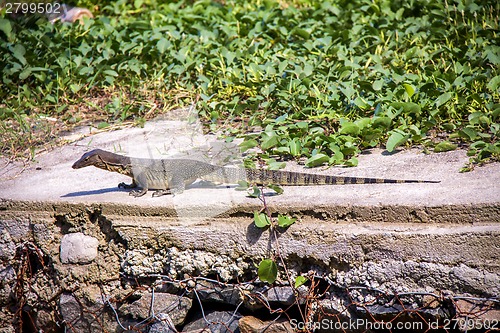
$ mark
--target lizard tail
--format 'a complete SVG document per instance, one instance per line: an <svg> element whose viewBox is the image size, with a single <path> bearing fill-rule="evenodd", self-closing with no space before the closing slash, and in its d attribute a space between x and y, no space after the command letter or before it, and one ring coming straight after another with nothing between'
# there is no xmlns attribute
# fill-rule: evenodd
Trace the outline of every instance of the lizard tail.
<svg viewBox="0 0 500 333"><path fill-rule="evenodd" d="M394 179L374 178L352 177L335 176L304 173L278 170L254 169L246 169L246 180L251 183L262 184L293 185L333 185L352 184L395 183L439 183L439 181L423 180L406 180Z"/></svg>

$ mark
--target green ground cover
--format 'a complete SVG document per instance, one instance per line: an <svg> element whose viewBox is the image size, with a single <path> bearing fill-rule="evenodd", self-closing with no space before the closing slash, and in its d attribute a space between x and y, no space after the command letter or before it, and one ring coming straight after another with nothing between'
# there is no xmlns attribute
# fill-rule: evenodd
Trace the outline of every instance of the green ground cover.
<svg viewBox="0 0 500 333"><path fill-rule="evenodd" d="M92 123L100 127L132 121L139 125L149 118L176 107L195 103L208 130L224 130L228 139L239 136L245 137L244 148L258 146L267 152L260 158L305 158L308 166L327 164L357 165L356 155L365 148L380 146L391 152L399 147L418 145L429 151L444 151L466 145L472 164L499 160L500 152L500 70L499 4L495 1L367 0L303 1L177 1L170 3L142 0L99 3L88 0L78 5L92 9L97 17L82 24L52 24L40 18L8 19L4 9L0 15L0 82L1 154L18 157L58 136L59 131L80 124Z"/></svg>

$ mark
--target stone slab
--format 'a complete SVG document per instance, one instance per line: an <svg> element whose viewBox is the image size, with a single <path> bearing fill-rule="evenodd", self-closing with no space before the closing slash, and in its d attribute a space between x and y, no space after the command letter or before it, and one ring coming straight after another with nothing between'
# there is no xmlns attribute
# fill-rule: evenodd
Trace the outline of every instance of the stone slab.
<svg viewBox="0 0 500 333"><path fill-rule="evenodd" d="M246 197L246 193L235 190L233 186L204 187L196 183L180 195L153 198L150 193L140 198L130 197L126 190L118 189L117 183L130 181L129 177L90 167L73 171L71 166L83 153L91 149L100 148L138 157L161 158L176 156L186 156L220 163L220 158L213 155L213 148L219 143L214 136L203 135L197 126L178 120L163 119L146 124L145 128L128 128L89 135L85 130L71 136L73 143L36 156L36 161L23 166L1 160L3 167L0 171L0 198L15 201L83 204L96 203L125 207L156 208L179 217L210 217L247 212L250 208L262 206L259 200ZM268 205L277 211L310 211L311 215L338 208L340 220L343 213L352 215L352 207L363 207L369 210L367 217L380 216L374 219L397 222L398 211L392 215L390 207L407 207L407 213L422 221L437 221L444 216L446 211L466 217L465 222L499 221L500 189L500 163L488 164L467 173L459 173L459 169L467 163L468 159L464 150L425 155L418 150L403 150L390 155L381 149L373 149L359 155L359 166L355 168L336 167L307 169L295 163L288 163L286 169L298 171L333 175L367 177L440 180L439 184L378 184L323 186L287 186L283 195L273 196L270 190L266 199ZM479 216L475 207L481 207Z"/></svg>

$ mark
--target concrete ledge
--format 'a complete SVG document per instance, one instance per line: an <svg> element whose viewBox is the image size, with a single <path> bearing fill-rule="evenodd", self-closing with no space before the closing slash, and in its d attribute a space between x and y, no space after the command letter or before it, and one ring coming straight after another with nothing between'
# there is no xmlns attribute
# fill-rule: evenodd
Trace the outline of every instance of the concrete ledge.
<svg viewBox="0 0 500 333"><path fill-rule="evenodd" d="M387 178L441 180L440 184L386 184L286 187L283 195L274 196L269 192L266 198L267 207L273 215L287 214L299 219L297 223L274 235L253 225L253 213L264 208L259 200L246 197L246 193L222 186L206 188L196 185L176 196L134 198L116 187L119 182L128 181L127 177L93 168L74 170L70 166L89 146L112 150L118 146L133 156L162 157L152 154L160 148L149 139L134 148L138 138L148 137L154 130L147 128L98 134L40 156L35 164L24 166L8 165L0 173L0 274L4 279L0 299L0 328L16 320L16 313L8 310L20 304L27 304L45 315L36 317L36 326L48 329L58 320L56 300L63 304L85 305L93 309L110 308L109 297L120 299L124 308L141 297L129 299L134 281L180 280L194 277L218 279L222 283L255 281L258 262L278 252L292 277L312 272L330 282L332 290L327 303L348 319L355 315L338 291L355 286L383 292L448 294L487 300L489 307L495 308L500 290L500 263L498 259L500 244L500 164L490 164L463 175L457 172L468 160L465 151L426 155L411 150L388 155L379 149L359 156L360 168L333 168L307 171L334 175ZM64 238L89 240L91 255L81 252L75 260L63 259L61 243ZM36 268L40 277L20 279L28 272L21 270L27 259ZM162 129L161 139L180 124L168 122L153 125ZM107 311L106 324L109 331L118 329L114 314ZM287 169L305 171L301 166L289 162ZM67 316L77 318L82 309L74 308ZM35 308L41 304L51 304L52 308ZM88 327L100 327L91 323L94 319L89 317ZM30 287L43 292L32 293ZM286 280L281 269L281 281ZM31 285L20 283L29 280Z"/></svg>

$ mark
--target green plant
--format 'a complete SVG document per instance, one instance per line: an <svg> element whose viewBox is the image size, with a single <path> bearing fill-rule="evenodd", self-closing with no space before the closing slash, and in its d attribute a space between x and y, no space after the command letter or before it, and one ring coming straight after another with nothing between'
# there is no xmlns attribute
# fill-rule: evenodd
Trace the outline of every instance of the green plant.
<svg viewBox="0 0 500 333"><path fill-rule="evenodd" d="M85 3L96 11L96 19L86 21L83 25L51 24L40 19L35 22L13 21L0 16L0 60L2 71L1 107L13 111L2 116L10 119L12 114L56 117L70 126L81 121L113 123L147 118L169 109L198 101L197 108L210 130L224 130L226 135L244 137L246 142L264 149L269 158L280 159L305 157L309 167L327 164L357 165L356 155L363 149L380 146L390 151L410 145L421 145L432 148L442 141L450 142L446 149L461 145L469 145L472 164L498 160L499 70L500 54L498 30L499 4L473 0L436 2L425 0L400 1L338 0L322 2L298 1L289 2L232 0L225 3L206 1L181 1L166 4L147 0L134 2L118 1L102 6ZM86 114L73 115L83 104ZM144 104L159 105L152 113Z"/></svg>

